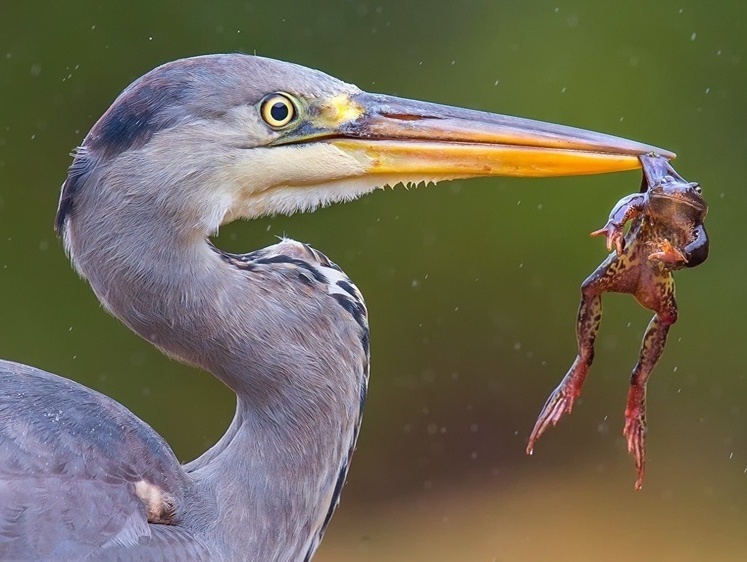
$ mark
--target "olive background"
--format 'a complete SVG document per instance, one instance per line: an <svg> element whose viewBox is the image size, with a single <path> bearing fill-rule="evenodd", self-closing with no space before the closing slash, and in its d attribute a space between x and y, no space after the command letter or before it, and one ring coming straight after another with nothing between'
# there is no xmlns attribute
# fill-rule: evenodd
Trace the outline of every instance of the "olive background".
<svg viewBox="0 0 747 562"><path fill-rule="evenodd" d="M676 168L686 179L700 181L710 205L711 258L702 266L676 275L680 316L649 386L648 470L643 491L633 492L634 468L621 435L628 376L650 315L626 295L607 295L595 363L573 414L543 436L531 458L524 454L525 442L543 402L569 367L575 352L574 326L580 283L606 255L603 240L589 238L619 198L638 189L639 172L559 179L492 179L446 182L435 187L379 191L355 202L293 217L276 217L225 227L215 243L232 252L267 246L283 234L312 244L341 265L366 295L372 331L372 374L363 429L343 500L316 559L321 561L518 560L743 560L747 549L747 349L743 338L745 258L743 243L747 133L747 3L682 1L601 3L589 0L312 2L28 2L0 0L0 355L78 380L119 400L166 437L182 460L195 458L224 431L233 413L233 396L213 377L165 358L105 313L71 267L52 229L58 194L73 149L119 92L136 77L164 61L201 53L243 51L313 66L367 90L559 122L627 137L677 151Z"/></svg>

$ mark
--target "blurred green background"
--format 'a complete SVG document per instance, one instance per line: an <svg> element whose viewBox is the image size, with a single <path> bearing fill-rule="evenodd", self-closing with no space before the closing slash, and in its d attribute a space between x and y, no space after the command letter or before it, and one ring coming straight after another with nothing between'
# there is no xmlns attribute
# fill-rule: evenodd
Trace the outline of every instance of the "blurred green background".
<svg viewBox="0 0 747 562"><path fill-rule="evenodd" d="M634 470L621 436L627 383L649 315L628 296L608 295L594 367L574 414L544 436L532 458L524 455L525 440L544 401L568 368L575 352L574 323L581 281L605 256L602 240L588 238L620 197L638 189L639 173L565 179L498 179L450 182L425 189L378 192L356 202L302 215L235 224L223 230L216 244L234 252L270 245L281 234L311 243L339 263L367 296L372 332L372 378L364 426L343 499L317 560L744 560L747 550L747 348L743 341L745 253L740 244L747 198L743 182L747 168L747 3L680 1L603 3L589 0L446 2L389 0L378 2L28 2L0 1L0 355L73 378L120 400L166 437L182 460L195 458L223 432L233 413L233 396L209 376L166 359L102 311L88 287L75 276L51 227L59 190L74 147L122 88L147 70L170 59L208 52L252 52L316 67L364 89L564 123L636 139L677 151L676 167L684 177L701 182L710 205L711 258L703 267L677 274L680 319L649 386L649 466L643 492L633 492Z"/></svg>

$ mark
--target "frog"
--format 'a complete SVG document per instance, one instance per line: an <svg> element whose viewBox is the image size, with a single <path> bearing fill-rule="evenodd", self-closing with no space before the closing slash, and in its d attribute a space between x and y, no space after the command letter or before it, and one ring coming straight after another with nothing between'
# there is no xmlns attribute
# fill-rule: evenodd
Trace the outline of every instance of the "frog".
<svg viewBox="0 0 747 562"><path fill-rule="evenodd" d="M605 225L590 235L605 237L609 255L581 286L582 297L576 321L577 356L561 383L549 396L529 437L526 453L531 455L538 439L551 425L555 426L565 413L570 414L594 359L594 346L602 315L602 295L607 292L631 294L644 307L655 313L643 336L638 361L631 373L625 413L624 435L628 451L634 457L637 475L634 489L641 490L645 473L647 424L646 419L646 387L652 371L663 353L670 327L677 321L678 315L673 272L680 269L696 267L708 259L709 242L704 223L708 210L700 184L687 181L676 172L668 159L654 154L640 156L643 177L640 192L625 196L614 206Z"/></svg>

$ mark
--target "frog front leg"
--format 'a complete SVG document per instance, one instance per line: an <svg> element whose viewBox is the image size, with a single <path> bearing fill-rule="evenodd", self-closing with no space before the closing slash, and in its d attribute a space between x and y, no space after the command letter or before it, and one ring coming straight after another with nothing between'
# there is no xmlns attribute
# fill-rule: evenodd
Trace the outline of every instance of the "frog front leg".
<svg viewBox="0 0 747 562"><path fill-rule="evenodd" d="M550 425L555 426L565 413L570 413L576 398L580 395L582 387L594 357L594 345L601 321L602 311L601 295L608 289L608 282L612 279L619 263L615 254L611 254L596 271L586 279L582 285L582 297L576 322L577 355L571 367L558 386L548 398L531 432L526 450L527 454L532 454L536 442Z"/></svg>
<svg viewBox="0 0 747 562"><path fill-rule="evenodd" d="M625 414L625 424L623 433L626 438L629 453L634 457L637 471L636 490L641 490L645 471L645 442L647 429L646 418L646 386L651 373L663 352L670 327L677 321L677 307L674 295L674 282L671 273L667 273L654 281L655 289L642 289L640 294L636 294L636 298L647 308L654 310L656 313L647 328L642 341L639 359L632 372Z"/></svg>
<svg viewBox="0 0 747 562"><path fill-rule="evenodd" d="M619 200L610 213L608 220L604 227L591 233L590 236L606 236L607 250L611 251L614 246L618 255L622 254L624 247L623 231L626 223L640 214L645 208L647 195L644 193L635 193L627 196Z"/></svg>

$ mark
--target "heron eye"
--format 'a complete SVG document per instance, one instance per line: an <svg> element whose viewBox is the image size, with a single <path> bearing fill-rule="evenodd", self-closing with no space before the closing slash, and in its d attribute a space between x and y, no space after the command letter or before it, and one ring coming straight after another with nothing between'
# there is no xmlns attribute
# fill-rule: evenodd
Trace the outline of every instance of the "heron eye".
<svg viewBox="0 0 747 562"><path fill-rule="evenodd" d="M275 129L284 127L294 120L297 114L296 107L289 97L283 94L272 94L264 99L261 105L260 111L263 119L269 126Z"/></svg>

